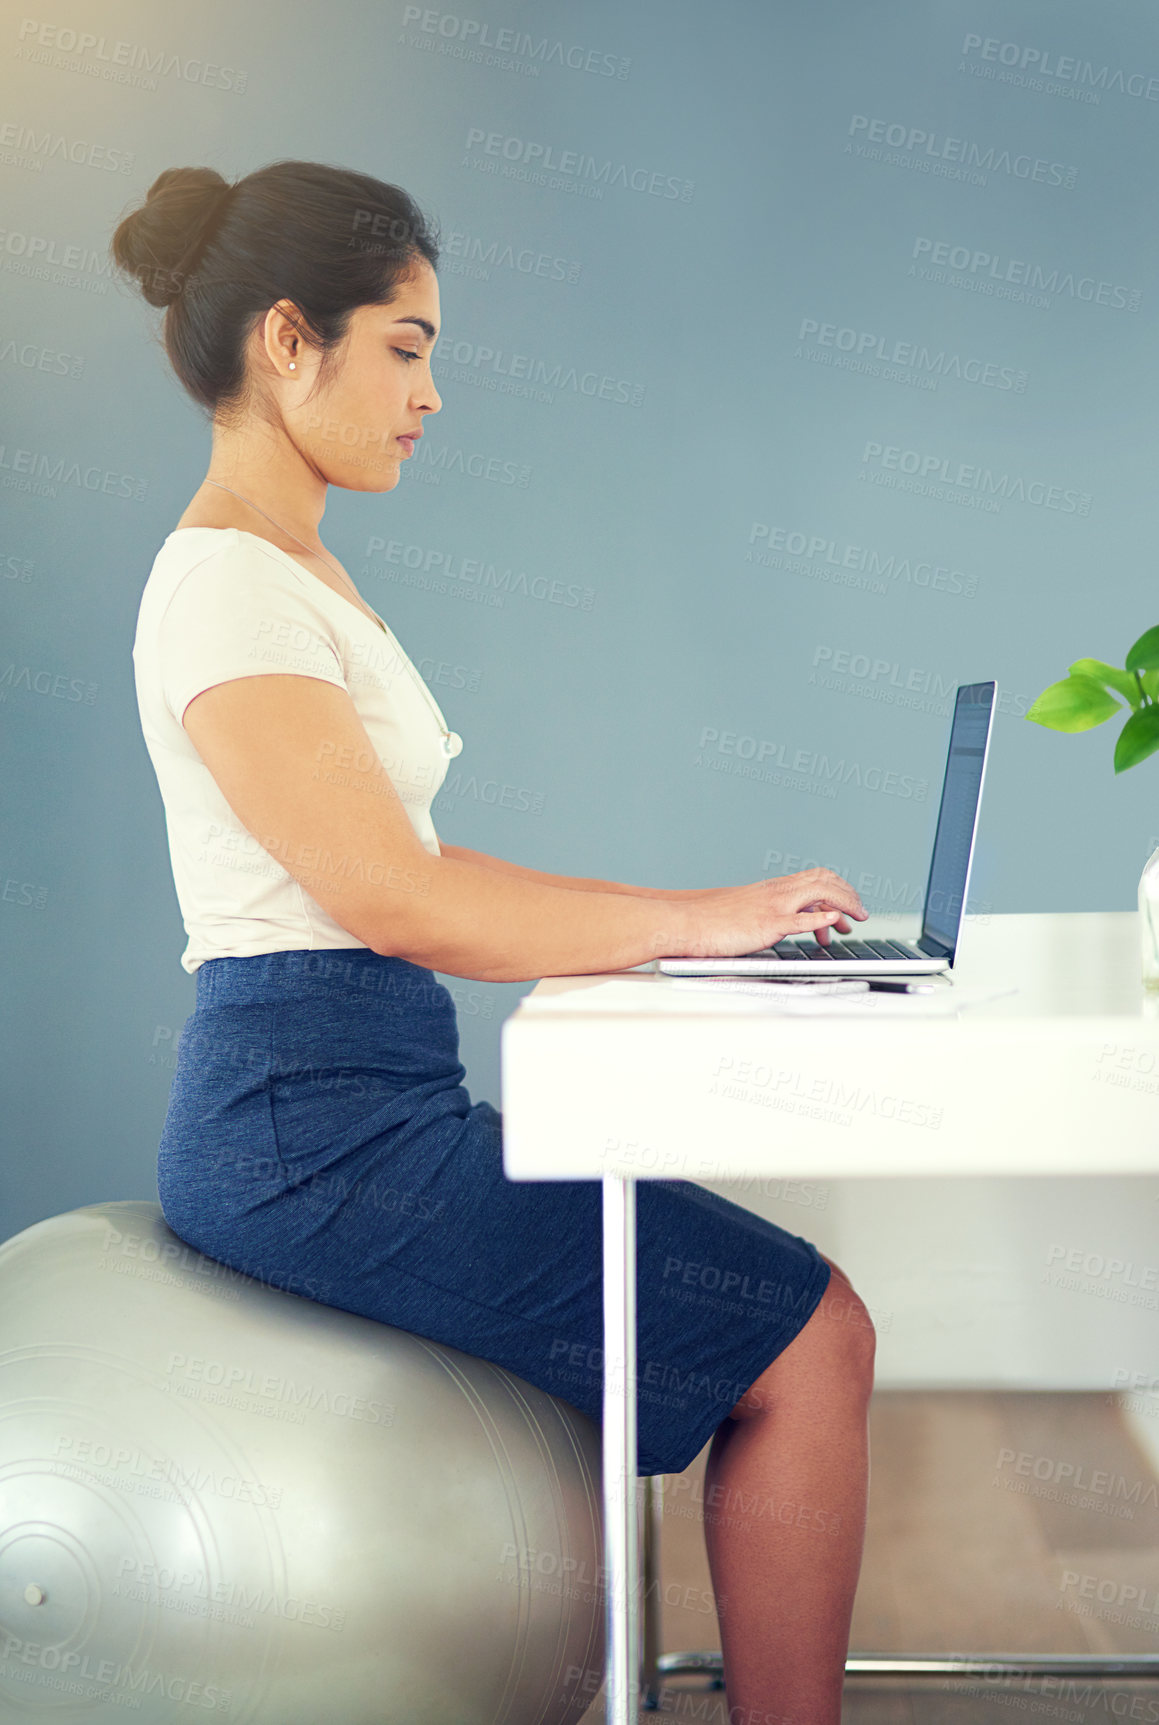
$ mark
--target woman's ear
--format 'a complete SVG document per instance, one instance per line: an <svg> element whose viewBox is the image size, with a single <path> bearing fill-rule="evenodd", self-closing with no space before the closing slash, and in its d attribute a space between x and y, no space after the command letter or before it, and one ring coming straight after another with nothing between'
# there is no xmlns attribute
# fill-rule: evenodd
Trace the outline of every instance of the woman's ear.
<svg viewBox="0 0 1159 1725"><path fill-rule="evenodd" d="M266 357L280 377L286 375L292 362L297 371L301 371L304 357L306 319L292 300L282 299L269 308L260 327L259 338Z"/></svg>

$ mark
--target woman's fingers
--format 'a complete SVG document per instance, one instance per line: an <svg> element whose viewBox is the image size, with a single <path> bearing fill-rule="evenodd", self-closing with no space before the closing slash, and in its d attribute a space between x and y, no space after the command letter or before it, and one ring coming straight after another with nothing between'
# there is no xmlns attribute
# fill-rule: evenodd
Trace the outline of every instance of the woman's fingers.
<svg viewBox="0 0 1159 1725"><path fill-rule="evenodd" d="M792 928L790 932L805 932L818 931L818 937L838 920L840 912L832 910L811 913L805 912L799 914L792 919Z"/></svg>
<svg viewBox="0 0 1159 1725"><path fill-rule="evenodd" d="M842 909L826 900L819 900L801 908L804 913L833 911L837 919L834 925L843 933L852 932L852 927Z"/></svg>
<svg viewBox="0 0 1159 1725"><path fill-rule="evenodd" d="M829 944L831 931L842 935L851 934L852 926L843 916L829 927L819 928L816 932L816 937L819 943L825 945Z"/></svg>
<svg viewBox="0 0 1159 1725"><path fill-rule="evenodd" d="M828 870L817 870L798 877L802 890L811 890L813 895L807 908L814 904L820 904L837 907L849 915L862 920L866 919L868 914L856 890L842 877ZM818 885L823 886L823 891L817 892Z"/></svg>

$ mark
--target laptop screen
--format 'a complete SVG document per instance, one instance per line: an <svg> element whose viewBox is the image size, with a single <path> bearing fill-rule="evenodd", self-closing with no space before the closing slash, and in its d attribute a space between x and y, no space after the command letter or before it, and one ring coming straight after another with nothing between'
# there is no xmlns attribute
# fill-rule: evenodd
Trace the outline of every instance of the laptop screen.
<svg viewBox="0 0 1159 1725"><path fill-rule="evenodd" d="M942 798L938 817L926 897L920 946L927 951L931 942L953 959L967 892L974 835L992 721L995 686L993 681L962 686L957 691Z"/></svg>

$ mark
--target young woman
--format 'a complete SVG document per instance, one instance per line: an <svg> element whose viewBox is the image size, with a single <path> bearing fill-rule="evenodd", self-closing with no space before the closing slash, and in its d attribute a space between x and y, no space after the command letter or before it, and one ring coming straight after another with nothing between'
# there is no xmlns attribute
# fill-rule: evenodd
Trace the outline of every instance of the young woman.
<svg viewBox="0 0 1159 1725"><path fill-rule="evenodd" d="M175 885L188 939L181 965L197 977L196 1007L183 1027L159 1156L159 1194L169 1226L201 1252L275 1286L400 1327L495 1362L601 1420L601 1220L598 1182L508 1182L501 1168L501 1114L464 1089L453 998L433 973L493 982L619 970L664 954L731 955L867 914L849 883L826 869L724 889L673 891L544 873L439 840L429 810L460 743L393 634L319 537L328 489L389 493L440 403L430 364L440 325L436 237L406 192L353 170L281 160L230 185L212 169L168 169L113 234L112 257L165 313L164 345L180 382L213 421L209 471L158 552L142 595L133 653L141 723L164 803ZM874 1334L866 1309L841 1271L806 1241L689 1181L643 1181L638 1192L639 1473L683 1471L708 1442L704 1530L721 1627L730 1721L836 1725L864 1530ZM672 1265L696 1261L750 1298L692 1303Z"/></svg>

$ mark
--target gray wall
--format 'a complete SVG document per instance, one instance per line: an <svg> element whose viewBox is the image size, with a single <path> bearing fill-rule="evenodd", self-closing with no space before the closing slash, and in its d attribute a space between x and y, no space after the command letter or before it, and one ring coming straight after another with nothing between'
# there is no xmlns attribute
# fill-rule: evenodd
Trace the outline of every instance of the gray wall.
<svg viewBox="0 0 1159 1725"><path fill-rule="evenodd" d="M1022 721L1029 700L1081 653L1117 660L1159 613L1153 569L1159 31L1150 3L756 0L492 4L457 13L346 0L281 13L214 3L176 12L105 1L68 24L4 25L3 379L0 700L8 813L2 835L5 1091L0 1236L89 1201L155 1194L154 1160L178 1032L193 1003L158 794L137 724L130 651L140 593L154 555L205 473L209 432L168 371L152 314L107 268L110 230L165 166L211 163L232 179L283 155L347 164L402 182L443 225L441 412L395 494L331 497L325 536L422 668L465 745L433 810L442 837L547 870L669 886L741 883L820 859L852 876L873 909L911 909L922 889L954 684L994 675L1002 688L972 904L979 911L1128 909L1159 824L1159 780L1152 765L1113 780L1113 727L1066 739ZM1039 1285L1052 1242L1153 1261L1155 1182L985 1184L834 1186L823 1211L758 1191L744 1200L839 1255L883 1315L883 1372L895 1380L1093 1381L1134 1360L1142 1313ZM471 1093L499 1102L499 1026L528 986L454 982Z"/></svg>

